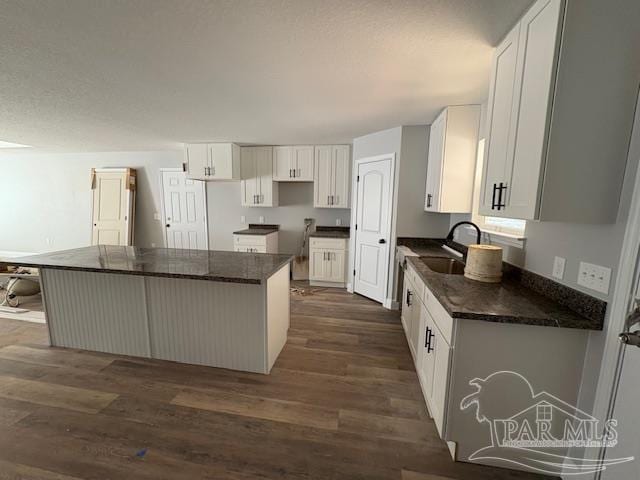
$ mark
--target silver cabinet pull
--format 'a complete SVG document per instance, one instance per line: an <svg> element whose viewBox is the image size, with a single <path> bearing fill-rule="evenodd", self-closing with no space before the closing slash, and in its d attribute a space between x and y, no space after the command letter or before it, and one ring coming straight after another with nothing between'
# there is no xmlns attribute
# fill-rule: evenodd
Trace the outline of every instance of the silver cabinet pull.
<svg viewBox="0 0 640 480"><path fill-rule="evenodd" d="M330 196L328 196L327 199L327 205L330 205Z"/></svg>
<svg viewBox="0 0 640 480"><path fill-rule="evenodd" d="M289 172L289 177L292 178L292 169L290 169Z"/></svg>

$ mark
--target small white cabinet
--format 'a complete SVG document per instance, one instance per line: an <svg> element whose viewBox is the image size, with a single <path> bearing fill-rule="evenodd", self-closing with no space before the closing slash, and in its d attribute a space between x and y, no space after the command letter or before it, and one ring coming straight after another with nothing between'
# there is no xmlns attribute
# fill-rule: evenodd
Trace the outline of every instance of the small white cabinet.
<svg viewBox="0 0 640 480"><path fill-rule="evenodd" d="M312 237L310 240L309 255L309 279L311 285L319 286L342 287L346 286L347 254L347 240L340 238L316 238Z"/></svg>
<svg viewBox="0 0 640 480"><path fill-rule="evenodd" d="M260 253L267 253L274 254L278 253L278 231L263 235L252 235L234 234L234 251L237 252Z"/></svg>
<svg viewBox="0 0 640 480"><path fill-rule="evenodd" d="M347 145L324 145L315 147L314 184L314 207L319 208L349 208L350 163L350 147Z"/></svg>
<svg viewBox="0 0 640 480"><path fill-rule="evenodd" d="M293 146L278 146L274 147L273 168L274 180L280 182L311 182L314 178L314 146L304 145L297 145Z"/></svg>
<svg viewBox="0 0 640 480"><path fill-rule="evenodd" d="M242 174L241 189L241 205L247 207L273 207L278 206L278 188L273 179L272 167L273 155L273 147L241 147L241 170Z"/></svg>
<svg viewBox="0 0 640 480"><path fill-rule="evenodd" d="M207 180L240 180L241 176L240 155L240 147L232 143L199 143L197 144L186 144L184 150L187 175L190 179Z"/></svg>
<svg viewBox="0 0 640 480"><path fill-rule="evenodd" d="M478 134L480 118L480 105L463 105L446 107L435 120L430 128L424 210L430 212L453 213L471 213L475 168L477 156Z"/></svg>

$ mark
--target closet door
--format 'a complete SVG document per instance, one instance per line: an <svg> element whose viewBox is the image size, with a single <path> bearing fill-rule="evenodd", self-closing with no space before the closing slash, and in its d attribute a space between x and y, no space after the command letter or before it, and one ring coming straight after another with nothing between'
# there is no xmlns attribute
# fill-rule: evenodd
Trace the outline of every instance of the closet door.
<svg viewBox="0 0 640 480"><path fill-rule="evenodd" d="M130 245L130 210L133 211L131 190L126 189L129 176L127 172L96 172L93 191L92 234L92 245Z"/></svg>

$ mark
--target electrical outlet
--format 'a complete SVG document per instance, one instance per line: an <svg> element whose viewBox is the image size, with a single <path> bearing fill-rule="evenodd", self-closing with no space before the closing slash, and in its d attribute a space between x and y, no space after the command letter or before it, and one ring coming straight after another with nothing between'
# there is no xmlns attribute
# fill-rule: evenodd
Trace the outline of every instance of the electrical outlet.
<svg viewBox="0 0 640 480"><path fill-rule="evenodd" d="M339 217L337 220L336 218L336 226L342 226L342 221Z"/></svg>
<svg viewBox="0 0 640 480"><path fill-rule="evenodd" d="M260 224L264 224L265 223L265 219L264 216L260 216L259 218L259 222Z"/></svg>
<svg viewBox="0 0 640 480"><path fill-rule="evenodd" d="M585 262L580 262L578 277L577 282L580 285L593 290L604 294L608 294L611 274L611 269L609 268L596 265Z"/></svg>
<svg viewBox="0 0 640 480"><path fill-rule="evenodd" d="M152 242L151 244L151 248L155 248L156 246L156 244Z"/></svg>
<svg viewBox="0 0 640 480"><path fill-rule="evenodd" d="M246 222L246 218L243 214L240 218L240 222L243 224L247 223Z"/></svg>
<svg viewBox="0 0 640 480"><path fill-rule="evenodd" d="M563 279L564 276L565 266L566 261L565 258L556 256L554 260L552 276L558 279Z"/></svg>

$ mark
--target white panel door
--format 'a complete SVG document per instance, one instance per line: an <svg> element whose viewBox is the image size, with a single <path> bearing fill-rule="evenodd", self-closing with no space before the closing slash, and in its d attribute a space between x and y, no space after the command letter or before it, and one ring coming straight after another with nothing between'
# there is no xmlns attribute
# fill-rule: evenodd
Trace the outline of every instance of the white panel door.
<svg viewBox="0 0 640 480"><path fill-rule="evenodd" d="M392 169L392 158L368 162L358 163L358 170L355 243L355 262L354 291L382 303L385 299L386 293L389 262L389 252L391 213Z"/></svg>
<svg viewBox="0 0 640 480"><path fill-rule="evenodd" d="M350 161L350 147L347 145L335 145L332 151L332 191L331 206L334 208L349 208L349 191L350 177L349 173Z"/></svg>
<svg viewBox="0 0 640 480"><path fill-rule="evenodd" d="M496 48L493 61L487 111L487 120L488 124L486 144L486 154L484 158L483 184L480 206L480 213L493 216L504 215L504 210L495 208L499 193L498 188L501 182L506 184L506 176L507 164L513 162L513 147L511 125L513 103L516 78L516 71L518 52L518 41L520 30L519 22L507 35L500 45Z"/></svg>
<svg viewBox="0 0 640 480"><path fill-rule="evenodd" d="M297 181L313 181L314 171L314 146L308 146L298 145L292 147L292 160L291 167L293 171L294 179Z"/></svg>
<svg viewBox="0 0 640 480"><path fill-rule="evenodd" d="M92 235L92 245L129 245L129 191L125 188L128 177L127 172L100 172L96 173L95 186L93 190Z"/></svg>
<svg viewBox="0 0 640 480"><path fill-rule="evenodd" d="M189 179L184 172L176 171L162 171L163 200L166 238L166 246L170 248L208 250L207 212L206 203L205 182Z"/></svg>
<svg viewBox="0 0 640 480"><path fill-rule="evenodd" d="M561 7L561 0L550 0L546 2L538 2L526 13L521 22L518 50L516 85L514 96L514 110L511 129L514 133L511 137L514 144L513 161L507 163L506 177L507 182L505 215L512 218L532 219L536 218L542 171L545 157L547 129L551 98L551 86L554 76L557 44L559 40L559 23Z"/></svg>
<svg viewBox="0 0 640 480"><path fill-rule="evenodd" d="M314 182L314 207L319 208L325 208L330 207L330 197L332 193L333 180L332 175L332 161L333 155L331 146L317 146L315 149Z"/></svg>
<svg viewBox="0 0 640 480"><path fill-rule="evenodd" d="M444 157L446 121L447 110L444 110L436 119L431 126L429 137L429 145L427 163L427 170L425 200L424 211L439 211L440 205L440 190Z"/></svg>

